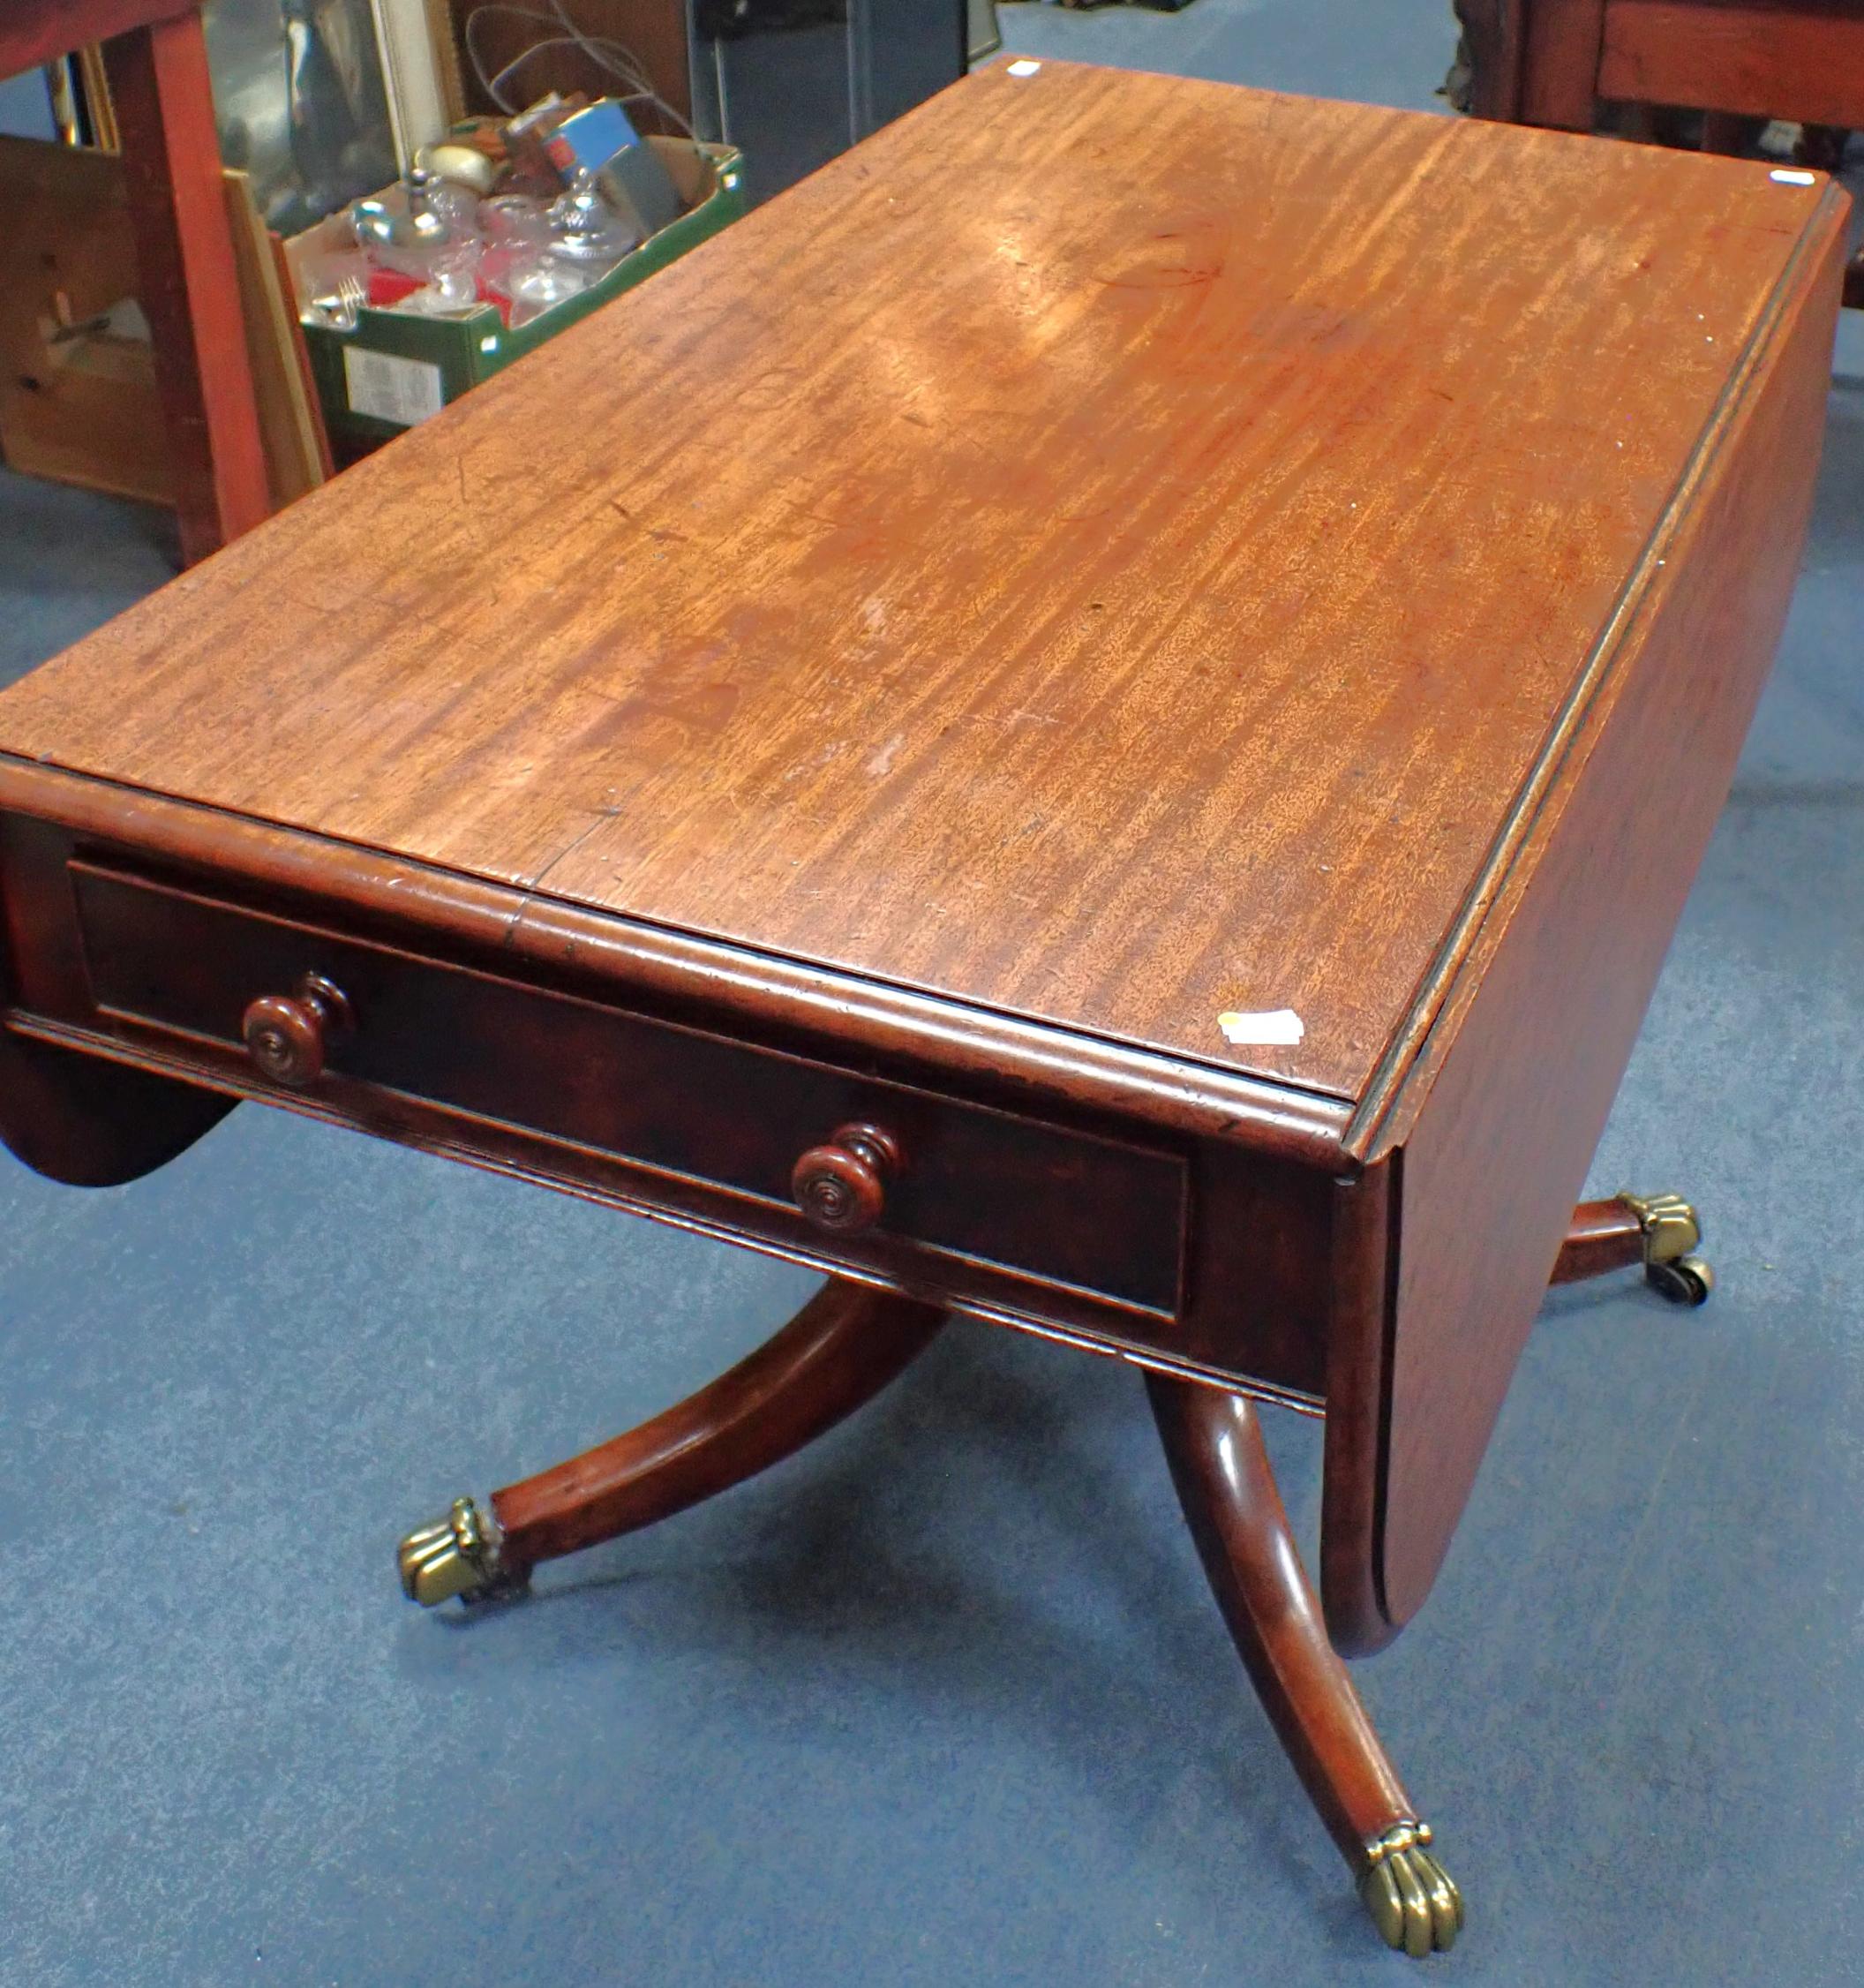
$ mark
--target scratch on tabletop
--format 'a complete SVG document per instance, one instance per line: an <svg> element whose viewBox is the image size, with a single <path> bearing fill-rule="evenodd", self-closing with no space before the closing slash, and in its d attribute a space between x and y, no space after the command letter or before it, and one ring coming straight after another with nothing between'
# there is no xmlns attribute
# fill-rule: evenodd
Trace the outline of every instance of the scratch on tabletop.
<svg viewBox="0 0 1864 1988"><path fill-rule="evenodd" d="M512 915L500 944L501 950L508 948L522 919L532 904L542 892L545 881L555 870L578 849L605 822L619 817L624 810L618 805L605 804L593 811L591 819L554 855L548 859L525 886L522 899Z"/></svg>

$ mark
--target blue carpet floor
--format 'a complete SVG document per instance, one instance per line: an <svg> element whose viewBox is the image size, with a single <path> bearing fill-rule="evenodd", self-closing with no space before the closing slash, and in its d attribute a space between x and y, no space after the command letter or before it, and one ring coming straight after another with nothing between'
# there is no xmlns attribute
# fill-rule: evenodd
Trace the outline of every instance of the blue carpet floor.
<svg viewBox="0 0 1864 1988"><path fill-rule="evenodd" d="M710 1375L794 1308L810 1280L746 1254L252 1107L169 1169L116 1192L59 1190L0 1156L0 1463L7 1550L0 1638L0 1984L246 1984L672 1988L1195 1988L1414 1979L1373 1940L1238 1671L1180 1525L1138 1382L1119 1368L964 1323L876 1406L770 1477L657 1530L543 1571L530 1601L465 1617L412 1611L394 1582L395 1536L444 1503L605 1436ZM1817 517L1780 665L1598 1157L1596 1185L1680 1186L1704 1204L1722 1286L1705 1312L1680 1314L1626 1280L1550 1301L1433 1605L1360 1684L1470 1901L1469 1933L1433 1977L1478 1984L1836 1984L1864 1980L1858 1849L1864 1759L1864 1373L1853 1155L1864 1136L1864 337L1841 348ZM1427 106L1451 41L1437 0L1199 0L1184 15L1005 8L1009 46ZM0 477L0 673L18 672L165 576L169 540L154 516ZM1270 1430L1299 1526L1312 1534L1318 1431L1284 1416Z"/></svg>

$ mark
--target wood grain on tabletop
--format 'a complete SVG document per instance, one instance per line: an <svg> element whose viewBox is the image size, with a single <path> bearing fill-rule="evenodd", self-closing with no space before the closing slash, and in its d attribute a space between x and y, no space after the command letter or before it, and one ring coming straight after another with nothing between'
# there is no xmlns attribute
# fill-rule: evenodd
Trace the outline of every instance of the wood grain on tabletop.
<svg viewBox="0 0 1864 1988"><path fill-rule="evenodd" d="M1180 80L1050 64L1021 79L997 66L958 85L0 697L0 749L777 952L1357 1096L1403 1019L1583 661L1649 540L1823 190L1778 184L1758 166ZM1218 1013L1289 1007L1306 1022L1299 1046L1229 1049Z"/></svg>

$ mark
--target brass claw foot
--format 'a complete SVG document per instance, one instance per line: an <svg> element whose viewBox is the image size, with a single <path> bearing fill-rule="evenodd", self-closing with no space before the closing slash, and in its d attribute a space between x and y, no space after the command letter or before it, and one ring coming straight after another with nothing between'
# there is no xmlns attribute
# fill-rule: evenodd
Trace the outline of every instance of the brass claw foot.
<svg viewBox="0 0 1864 1988"><path fill-rule="evenodd" d="M1671 1301L1697 1306L1705 1302L1714 1287L1714 1274L1707 1262L1695 1254L1702 1240L1700 1221L1694 1206L1673 1194L1642 1197L1626 1193L1619 1198L1635 1213L1642 1231L1643 1261L1647 1283Z"/></svg>
<svg viewBox="0 0 1864 1988"><path fill-rule="evenodd" d="M482 1517L471 1498L456 1499L447 1517L410 1532L399 1543L398 1565L402 1588L409 1598L425 1607L434 1607L455 1596L469 1602L523 1585L524 1574L507 1572L500 1564L500 1539L495 1522Z"/></svg>
<svg viewBox="0 0 1864 1988"><path fill-rule="evenodd" d="M1461 1894L1431 1850L1432 1831L1423 1822L1409 1821L1395 1825L1366 1847L1370 1864L1360 1883L1361 1896L1387 1945L1422 1960L1433 1952L1449 1952L1466 1921Z"/></svg>

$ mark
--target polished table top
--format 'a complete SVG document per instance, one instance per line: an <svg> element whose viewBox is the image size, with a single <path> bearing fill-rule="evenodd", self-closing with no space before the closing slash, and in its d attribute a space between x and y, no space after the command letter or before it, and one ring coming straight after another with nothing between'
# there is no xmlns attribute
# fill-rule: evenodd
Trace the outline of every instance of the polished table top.
<svg viewBox="0 0 1864 1988"><path fill-rule="evenodd" d="M676 928L1226 1066L1357 1103L1411 1050L1435 967L1487 908L1482 884L1580 688L1616 603L1656 576L1652 541L1824 195L1732 162L1583 145L1443 119L1048 64L1032 77L983 72L491 385L0 697L6 750ZM1289 1009L1298 1043L1230 1043L1218 1015ZM1713 250L1672 234L1679 209L1712 202Z"/></svg>
<svg viewBox="0 0 1864 1988"><path fill-rule="evenodd" d="M308 938L380 986L375 1021L299 1103L1185 1373L1327 1409L1323 1589L1336 1639L1372 1647L1414 1613L1439 1569L1554 1258L1778 636L1811 496L1846 204L1827 179L1753 164L1046 62L996 66L956 87L0 696L0 777L16 1034L252 1095L237 1020L286 929L196 900L195 875L325 900ZM798 1096L849 1096L850 1073L931 1086L881 1100L927 1125L940 1154L907 1186L939 1234L813 1241L785 1198ZM558 980L840 1067L836 1082L665 1034L626 1052L653 1103L599 1096L619 1026L342 940L352 914L376 937ZM567 1088L511 1016L546 1045L595 1030ZM417 1026L430 999L464 1045L450 1064Z"/></svg>

